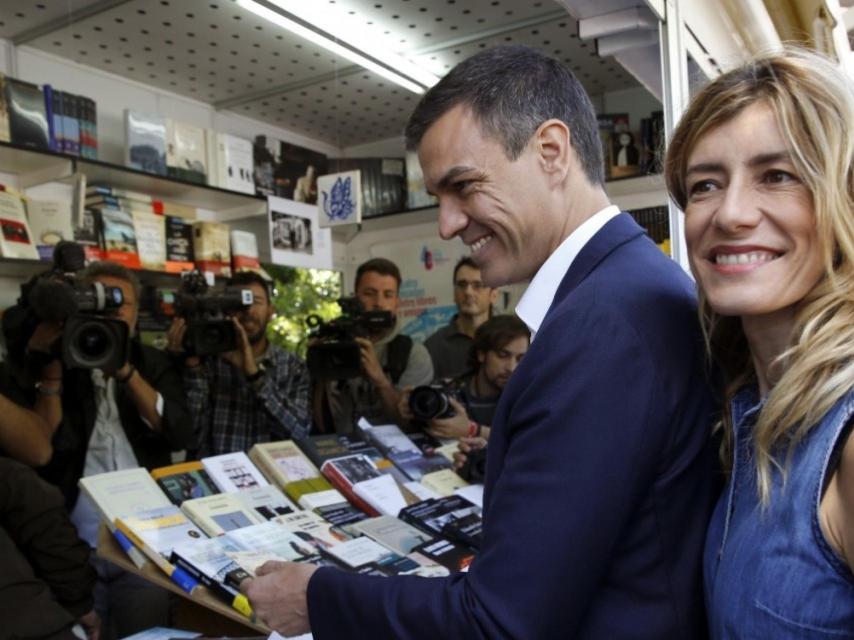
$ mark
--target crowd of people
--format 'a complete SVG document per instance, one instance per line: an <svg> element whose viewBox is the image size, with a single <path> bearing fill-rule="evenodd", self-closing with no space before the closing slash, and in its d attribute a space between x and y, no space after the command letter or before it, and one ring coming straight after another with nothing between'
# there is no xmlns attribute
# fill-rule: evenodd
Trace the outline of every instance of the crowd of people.
<svg viewBox="0 0 854 640"><path fill-rule="evenodd" d="M0 404L0 563L0 604L18 637L68 638L75 623L92 637L112 638L169 621L169 598L137 578L87 556L95 541L97 514L76 489L79 477L113 469L164 466L179 449L195 457L247 449L257 442L351 431L358 416L460 441L459 461L486 447L483 544L469 571L444 578L377 578L303 564L268 563L242 585L259 619L286 636L311 630L316 638L809 638L854 637L854 446L849 438L854 406L854 83L835 64L797 48L762 56L715 79L694 97L668 145L664 168L668 192L683 211L693 281L606 197L595 110L576 77L558 61L524 46L488 49L462 62L425 94L406 125L407 146L418 153L428 189L439 198L439 235L460 238L472 251L452 272L457 315L422 345L389 326L357 338L362 375L350 380L313 380L302 360L270 343L266 329L274 311L266 283L254 274L237 274L232 283L252 291L253 305L233 317L239 347L219 356L201 358L184 350L185 322L173 322L166 354L135 343L124 365L113 372L65 369L52 347L63 327L42 321L2 369ZM376 257L358 268L353 291L366 310L397 313L402 273L391 261ZM116 317L135 328L140 290L133 274L109 263L95 263L80 278L122 288L125 300ZM412 388L438 381L452 391L453 415L420 422L408 408ZM530 281L514 315L493 315L497 286Z"/></svg>

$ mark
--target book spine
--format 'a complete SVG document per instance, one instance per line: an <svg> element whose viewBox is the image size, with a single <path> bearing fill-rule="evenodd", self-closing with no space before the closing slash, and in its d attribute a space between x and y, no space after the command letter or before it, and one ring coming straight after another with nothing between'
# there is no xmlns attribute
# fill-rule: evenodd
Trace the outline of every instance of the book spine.
<svg viewBox="0 0 854 640"><path fill-rule="evenodd" d="M64 103L63 92L51 88L52 98L52 119L55 151L62 153L65 152L64 119Z"/></svg>
<svg viewBox="0 0 854 640"><path fill-rule="evenodd" d="M52 151L57 151L57 143L55 131L53 100L53 91L50 84L45 84L43 87L43 91L45 103L46 119L47 119L49 140L49 149Z"/></svg>
<svg viewBox="0 0 854 640"><path fill-rule="evenodd" d="M195 568L192 564L173 552L169 560L178 568L182 569L213 592L215 596L248 618L253 619L254 613L248 600L242 593L236 592L223 584L211 578Z"/></svg>
<svg viewBox="0 0 854 640"><path fill-rule="evenodd" d="M119 530L113 527L111 530L112 534L120 546L126 554L137 567L137 568L142 569L146 561L145 557L140 550L136 548L126 535Z"/></svg>
<svg viewBox="0 0 854 640"><path fill-rule="evenodd" d="M162 556L149 546L140 538L120 519L116 519L115 523L116 529L122 533L154 563L169 576L172 581L187 593L191 594L199 583L192 576L182 569L177 568Z"/></svg>

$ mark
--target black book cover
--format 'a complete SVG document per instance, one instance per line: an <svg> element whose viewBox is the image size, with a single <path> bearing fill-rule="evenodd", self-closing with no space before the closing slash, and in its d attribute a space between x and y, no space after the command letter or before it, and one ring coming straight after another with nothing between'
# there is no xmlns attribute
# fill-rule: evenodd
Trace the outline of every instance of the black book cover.
<svg viewBox="0 0 854 640"><path fill-rule="evenodd" d="M190 263L194 261L193 249L192 226L189 222L182 218L173 216L166 216L166 242L167 262Z"/></svg>
<svg viewBox="0 0 854 640"><path fill-rule="evenodd" d="M314 510L318 515L331 524L338 526L343 526L367 519L369 516L347 502L343 503L319 507Z"/></svg>
<svg viewBox="0 0 854 640"><path fill-rule="evenodd" d="M273 195L294 200L298 182L302 179L306 186L301 191L306 195L301 200L310 204L316 203L316 177L329 173L327 156L300 146L286 143L270 136L257 135L253 143L254 176L257 195Z"/></svg>
<svg viewBox="0 0 854 640"><path fill-rule="evenodd" d="M67 92L63 92L63 124L64 152L73 155L79 155L80 151L80 132L76 95Z"/></svg>
<svg viewBox="0 0 854 640"><path fill-rule="evenodd" d="M430 499L408 506L401 510L398 516L401 520L407 522L432 535L450 540L476 549L472 541L479 543L479 531L476 524L478 520L482 520L480 508L460 496L453 495L436 499ZM456 523L460 522L447 527L449 523Z"/></svg>
<svg viewBox="0 0 854 640"><path fill-rule="evenodd" d="M40 149L49 150L50 142L44 98L42 91L37 85L12 78L7 77L5 82L6 98L9 114L9 123L11 142L21 145Z"/></svg>
<svg viewBox="0 0 854 640"><path fill-rule="evenodd" d="M401 158L342 158L330 160L329 173L335 173L356 170L361 171L361 177L363 217L371 217L384 214L397 213L406 210L406 187L405 160Z"/></svg>
<svg viewBox="0 0 854 640"><path fill-rule="evenodd" d="M358 453L365 453L375 459L366 449L376 450L356 435L322 434L293 440L314 465L319 469L324 462L330 459Z"/></svg>
<svg viewBox="0 0 854 640"><path fill-rule="evenodd" d="M468 567L471 563L475 556L474 552L470 549L456 544L450 541L439 538L435 538L412 549L413 553L417 552L421 554L440 565L445 567L451 571L460 571Z"/></svg>

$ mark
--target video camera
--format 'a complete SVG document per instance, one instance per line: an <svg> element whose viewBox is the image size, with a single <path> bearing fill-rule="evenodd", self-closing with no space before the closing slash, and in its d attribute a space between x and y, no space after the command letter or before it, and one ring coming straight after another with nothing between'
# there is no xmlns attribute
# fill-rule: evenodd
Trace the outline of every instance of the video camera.
<svg viewBox="0 0 854 640"><path fill-rule="evenodd" d="M175 297L175 312L187 320L187 327L183 346L190 355L206 356L234 350L238 347L239 343L235 327L228 314L240 311L253 304L253 294L251 289L228 287L222 292L211 292L203 274L197 271L193 271L183 274L182 288Z"/></svg>
<svg viewBox="0 0 854 640"><path fill-rule="evenodd" d="M108 374L122 367L127 360L129 341L129 328L124 321L111 317L123 302L122 289L97 283L84 284L78 281L76 275L84 266L83 248L73 242L63 241L55 246L51 270L34 277L22 286L17 305L7 310L3 317L3 330L11 357L23 359L27 343L40 322L63 322L62 340L53 356L60 356L68 368L101 369Z"/></svg>
<svg viewBox="0 0 854 640"><path fill-rule="evenodd" d="M339 317L325 323L317 315L310 315L307 319L307 324L312 330L309 336L310 344L307 354L307 367L312 378L323 380L341 380L361 376L361 358L359 345L354 338L367 336L375 331L392 328L395 322L394 315L388 311L365 311L360 301L355 297L344 297L337 300L342 312Z"/></svg>

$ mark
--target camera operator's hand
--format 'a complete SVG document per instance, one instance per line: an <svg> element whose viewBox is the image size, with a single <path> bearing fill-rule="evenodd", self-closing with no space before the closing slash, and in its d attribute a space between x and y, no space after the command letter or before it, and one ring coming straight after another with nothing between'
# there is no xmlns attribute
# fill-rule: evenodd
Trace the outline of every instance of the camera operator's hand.
<svg viewBox="0 0 854 640"><path fill-rule="evenodd" d="M167 332L167 351L173 354L180 355L185 353L184 344L184 340L187 329L187 324L185 319L181 317L174 317ZM200 363L200 358L196 356L187 356L185 360L186 366L192 368L197 367Z"/></svg>
<svg viewBox="0 0 854 640"><path fill-rule="evenodd" d="M54 343L62 337L63 322L59 321L45 321L37 324L35 329L27 344L27 351L31 352L50 353Z"/></svg>
<svg viewBox="0 0 854 640"><path fill-rule="evenodd" d="M454 469L458 471L465 465L471 452L485 448L487 445L487 439L483 437L462 437L458 445L459 451L454 453Z"/></svg>
<svg viewBox="0 0 854 640"><path fill-rule="evenodd" d="M361 353L361 364L367 378L377 387L379 387L390 384L376 355L372 342L367 338L358 337L354 339L359 345Z"/></svg>
<svg viewBox="0 0 854 640"><path fill-rule="evenodd" d="M439 438L462 438L470 435L471 422L463 405L454 398L449 396L449 402L455 413L452 417L441 419L433 419L425 430L429 435Z"/></svg>
<svg viewBox="0 0 854 640"><path fill-rule="evenodd" d="M222 353L222 357L249 376L253 375L258 372L258 368L250 341L243 327L236 318L232 318L238 342L238 347L236 350Z"/></svg>
<svg viewBox="0 0 854 640"><path fill-rule="evenodd" d="M398 403L398 412L403 420L407 422L414 420L414 415L413 415L409 405L409 398L414 387L410 386L402 388L400 399Z"/></svg>

